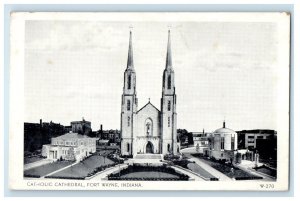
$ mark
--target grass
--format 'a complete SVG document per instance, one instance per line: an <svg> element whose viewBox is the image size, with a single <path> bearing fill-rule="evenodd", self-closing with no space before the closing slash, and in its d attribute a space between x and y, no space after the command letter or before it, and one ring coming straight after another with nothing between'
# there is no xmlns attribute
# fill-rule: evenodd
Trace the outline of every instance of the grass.
<svg viewBox="0 0 300 201"><path fill-rule="evenodd" d="M188 169L189 169L194 172L206 178L212 179L216 179L216 177L215 177L208 172L197 164L195 163L190 163L187 165Z"/></svg>
<svg viewBox="0 0 300 201"><path fill-rule="evenodd" d="M64 170L58 172L50 176L57 177L63 177L61 178L68 177L75 177L73 176L80 177L85 177L97 167L109 164L113 164L114 162L107 158L102 157L104 156L94 155L90 157L79 163Z"/></svg>
<svg viewBox="0 0 300 201"><path fill-rule="evenodd" d="M34 168L24 171L24 176L33 177L42 177L50 173L55 171L72 164L74 162L68 161L58 161L56 162L55 162L47 164Z"/></svg>
<svg viewBox="0 0 300 201"><path fill-rule="evenodd" d="M25 157L24 160L24 164L27 164L31 163L44 159L43 157L39 156L34 156L32 157Z"/></svg>
<svg viewBox="0 0 300 201"><path fill-rule="evenodd" d="M129 173L121 176L120 178L180 178L177 176L172 174L161 172L136 172L132 173Z"/></svg>
<svg viewBox="0 0 300 201"><path fill-rule="evenodd" d="M276 177L277 175L277 171L276 169L272 169L264 166L256 168L255 167L256 171L257 171L273 177Z"/></svg>

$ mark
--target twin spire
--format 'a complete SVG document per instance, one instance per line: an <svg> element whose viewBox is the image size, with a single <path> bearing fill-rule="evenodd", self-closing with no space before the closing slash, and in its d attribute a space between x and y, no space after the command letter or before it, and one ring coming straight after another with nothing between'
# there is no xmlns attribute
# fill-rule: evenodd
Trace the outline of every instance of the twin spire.
<svg viewBox="0 0 300 201"><path fill-rule="evenodd" d="M166 68L172 68L172 62L171 47L171 41L170 30L168 30L168 42L167 49L166 64Z"/></svg>
<svg viewBox="0 0 300 201"><path fill-rule="evenodd" d="M133 56L132 41L132 32L130 31L129 45L128 54L127 69L132 69L134 68L133 61Z"/></svg>
<svg viewBox="0 0 300 201"><path fill-rule="evenodd" d="M133 59L133 55L132 40L132 32L130 31L129 43L128 56L127 65L127 69L134 69ZM166 68L172 68L172 63L171 46L171 41L170 30L168 30L168 42L167 49L166 64Z"/></svg>

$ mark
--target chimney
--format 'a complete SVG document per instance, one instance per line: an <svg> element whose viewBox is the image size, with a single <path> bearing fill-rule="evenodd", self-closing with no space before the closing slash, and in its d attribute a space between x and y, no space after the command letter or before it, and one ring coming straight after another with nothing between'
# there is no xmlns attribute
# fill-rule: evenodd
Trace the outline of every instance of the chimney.
<svg viewBox="0 0 300 201"><path fill-rule="evenodd" d="M225 121L223 121L223 128L225 128Z"/></svg>
<svg viewBox="0 0 300 201"><path fill-rule="evenodd" d="M44 126L42 124L42 119L40 119L40 127Z"/></svg>

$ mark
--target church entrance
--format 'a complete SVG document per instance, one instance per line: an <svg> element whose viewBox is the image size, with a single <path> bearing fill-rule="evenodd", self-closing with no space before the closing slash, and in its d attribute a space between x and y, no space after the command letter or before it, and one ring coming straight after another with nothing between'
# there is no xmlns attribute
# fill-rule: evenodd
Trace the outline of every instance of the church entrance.
<svg viewBox="0 0 300 201"><path fill-rule="evenodd" d="M146 153L154 153L153 148L153 144L149 141L146 146Z"/></svg>

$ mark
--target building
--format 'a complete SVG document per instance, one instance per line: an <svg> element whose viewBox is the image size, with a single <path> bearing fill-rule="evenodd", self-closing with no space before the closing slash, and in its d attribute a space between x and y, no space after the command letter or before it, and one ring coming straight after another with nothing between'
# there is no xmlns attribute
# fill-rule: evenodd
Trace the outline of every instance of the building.
<svg viewBox="0 0 300 201"><path fill-rule="evenodd" d="M209 148L205 150L209 156L209 157L214 158L218 160L224 160L233 162L235 159L235 155L237 152L237 134L235 131L225 127L225 122L223 122L223 127L216 130L209 137Z"/></svg>
<svg viewBox="0 0 300 201"><path fill-rule="evenodd" d="M56 159L70 160L74 160L79 161L90 155L95 152L96 152L96 142L97 138L91 138L87 136L76 133L68 133L61 136L57 137L51 139L51 144L45 145L43 145L42 154L45 158L57 160Z"/></svg>
<svg viewBox="0 0 300 201"><path fill-rule="evenodd" d="M247 149L251 150L256 149L258 144L261 143L263 143L263 141L267 141L275 138L275 135L277 135L277 132L273 130L263 129L257 129L253 130L247 130L237 131L238 135L239 145L239 149Z"/></svg>
<svg viewBox="0 0 300 201"><path fill-rule="evenodd" d="M59 136L65 133L66 131L65 127L59 123L55 123L51 121L49 122L43 122L41 118L39 123L35 123L25 122L24 125L24 151L25 153L39 151L42 149L43 144L49 144L51 140L52 136L53 137Z"/></svg>
<svg viewBox="0 0 300 201"><path fill-rule="evenodd" d="M205 133L203 129L203 132L192 132L193 137L194 147L196 147L196 151L197 149L199 153L204 153L203 150L207 149L209 146L209 135L210 137L211 133Z"/></svg>
<svg viewBox="0 0 300 201"><path fill-rule="evenodd" d="M168 33L168 40L166 61L166 65L163 72L161 106L160 110L151 103L149 98L149 102L138 110L138 101L136 87L136 74L133 61L132 36L132 33L130 32L129 46L127 67L124 73L124 82L121 107L121 155L134 155L140 153L171 154L177 154L179 147L177 143L177 124L176 101L174 70L172 64L170 30Z"/></svg>
<svg viewBox="0 0 300 201"><path fill-rule="evenodd" d="M91 126L91 122L90 121L86 121L83 117L83 120L81 121L72 121L71 124L71 128L73 133L77 133L87 135L89 135L91 131L92 132Z"/></svg>
<svg viewBox="0 0 300 201"><path fill-rule="evenodd" d="M238 135L238 143L239 141L238 148L241 149L250 150L250 152L256 153L260 154L259 155L260 162L271 164L274 166L278 165L277 164L277 133L275 130L261 129L257 129L253 130L247 130L237 131Z"/></svg>

